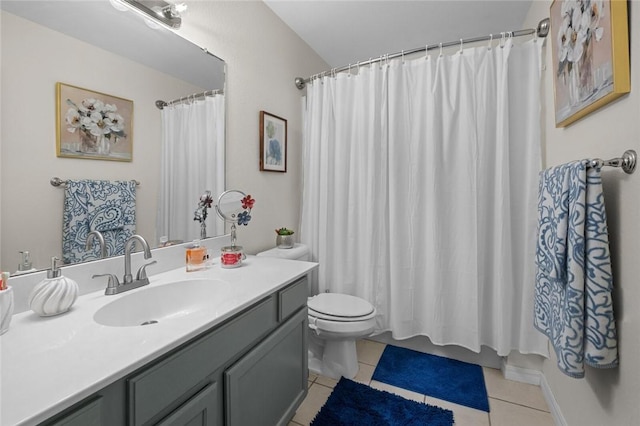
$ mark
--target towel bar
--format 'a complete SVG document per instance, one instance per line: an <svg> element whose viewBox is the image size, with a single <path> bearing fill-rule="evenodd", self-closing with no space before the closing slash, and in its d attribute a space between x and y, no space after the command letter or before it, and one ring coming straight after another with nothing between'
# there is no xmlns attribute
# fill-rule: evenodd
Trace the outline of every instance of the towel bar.
<svg viewBox="0 0 640 426"><path fill-rule="evenodd" d="M50 181L50 184L53 186L57 187L65 185L68 182L65 180L63 180L57 177L53 177ZM135 182L136 186L139 186L140 184L141 183L136 180L132 180Z"/></svg>
<svg viewBox="0 0 640 426"><path fill-rule="evenodd" d="M637 156L636 151L632 150L628 150L620 157L607 160L597 159L593 159L588 161L588 167L600 168L604 166L618 167L622 168L624 172L628 174L632 174L635 170L637 160Z"/></svg>

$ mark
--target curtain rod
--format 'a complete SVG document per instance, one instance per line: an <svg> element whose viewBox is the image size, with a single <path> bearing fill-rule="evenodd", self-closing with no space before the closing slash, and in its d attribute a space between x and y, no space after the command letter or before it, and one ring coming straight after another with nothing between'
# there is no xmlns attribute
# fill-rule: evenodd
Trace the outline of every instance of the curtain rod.
<svg viewBox="0 0 640 426"><path fill-rule="evenodd" d="M403 56L435 49L440 49L453 46L474 43L482 41L493 40L494 38L493 34L490 35L452 41L436 44L404 51L398 52L392 54L382 55L381 57L362 62L358 62L357 66L364 66L383 61ZM506 32L502 32L498 35L504 38L505 36L516 37L535 34L539 37L543 38L547 36L550 28L550 18L545 18L538 23L537 29L525 29ZM297 88L301 90L305 88L307 83L311 81L314 76L306 78L296 77L294 81ZM349 65L333 69L328 72L334 73L350 70L355 64L349 64ZM315 76L323 75L327 73L326 71Z"/></svg>
<svg viewBox="0 0 640 426"><path fill-rule="evenodd" d="M168 102L161 100L157 100L155 103L156 107L161 110L165 107L168 106L192 99L194 100L198 97L202 97L211 96L218 94L222 94L224 90L220 89L214 90L207 90L203 92L190 95L173 100Z"/></svg>

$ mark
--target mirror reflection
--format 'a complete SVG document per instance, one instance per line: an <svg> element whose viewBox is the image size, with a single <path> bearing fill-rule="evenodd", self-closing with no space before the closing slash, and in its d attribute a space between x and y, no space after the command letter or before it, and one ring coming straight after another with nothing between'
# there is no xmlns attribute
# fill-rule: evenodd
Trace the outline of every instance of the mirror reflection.
<svg viewBox="0 0 640 426"><path fill-rule="evenodd" d="M63 213L66 185L52 186L49 181L55 176L64 181L121 182L140 182L135 188L135 231L156 247L160 241L187 241L199 237L200 227L193 219L194 208L204 190L210 190L214 197L224 191L224 97L225 65L223 61L167 29L150 27L135 13L116 10L109 1L4 1L0 2L1 12L2 95L1 140L1 242L0 261L2 270L15 273L17 269L45 269L52 255L62 258ZM57 157L56 150L56 83L63 83L133 101L132 127L129 135L133 160L129 162ZM169 135L177 111L186 114L189 106L205 101L215 103L216 124L209 134L217 138L215 155L219 162L206 161L193 167L178 143L192 137L188 134ZM101 256L100 244L86 242L89 233L99 230L100 226L86 226L84 234L78 235L78 251L89 247L94 253L90 261ZM223 221L210 214L208 237L224 232ZM187 230L179 230L165 224L183 216ZM185 168L189 170L189 180L181 181L180 186L169 186ZM119 229L122 224L115 216L113 222L100 234ZM158 100L175 104L159 110L155 105ZM195 123L185 126L195 131L201 124ZM181 162L180 167L174 170L175 162Z"/></svg>

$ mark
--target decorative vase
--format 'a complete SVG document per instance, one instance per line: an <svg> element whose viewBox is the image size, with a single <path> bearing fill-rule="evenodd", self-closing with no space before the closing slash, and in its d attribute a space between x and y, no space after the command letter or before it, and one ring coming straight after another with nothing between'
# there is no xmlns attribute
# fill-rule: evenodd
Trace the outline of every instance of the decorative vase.
<svg viewBox="0 0 640 426"><path fill-rule="evenodd" d="M98 153L102 155L109 155L110 153L111 144L110 143L110 139L103 135L97 137L97 139Z"/></svg>
<svg viewBox="0 0 640 426"><path fill-rule="evenodd" d="M8 287L4 290L0 291L0 335L4 334L9 328L13 313L14 309L14 300L13 291L12 287Z"/></svg>
<svg viewBox="0 0 640 426"><path fill-rule="evenodd" d="M80 143L80 152L85 153L94 153L98 152L98 137L84 131L79 131Z"/></svg>
<svg viewBox="0 0 640 426"><path fill-rule="evenodd" d="M582 56L576 61L571 63L569 74L569 93L570 105L575 108L591 97L596 89L593 72L593 40L589 39L583 43L583 47Z"/></svg>
<svg viewBox="0 0 640 426"><path fill-rule="evenodd" d="M75 302L78 296L78 286L76 282L66 277L59 276L54 278L48 278L39 283L30 294L28 302L30 309L40 316L46 317L61 314L68 311Z"/></svg>
<svg viewBox="0 0 640 426"><path fill-rule="evenodd" d="M207 238L206 224L204 220L201 221L200 232L200 238L203 239Z"/></svg>
<svg viewBox="0 0 640 426"><path fill-rule="evenodd" d="M593 48L594 42L592 39L588 39L585 43L582 58L577 62L577 66L579 73L580 101L585 101L593 94L595 86L593 72Z"/></svg>
<svg viewBox="0 0 640 426"><path fill-rule="evenodd" d="M294 240L293 235L277 235L276 242L277 247L283 249L289 249L293 247L294 247Z"/></svg>

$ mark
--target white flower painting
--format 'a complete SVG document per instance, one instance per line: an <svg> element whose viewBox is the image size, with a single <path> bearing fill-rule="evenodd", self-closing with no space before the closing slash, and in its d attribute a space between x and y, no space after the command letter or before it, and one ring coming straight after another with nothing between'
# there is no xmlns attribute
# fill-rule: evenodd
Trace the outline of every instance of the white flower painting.
<svg viewBox="0 0 640 426"><path fill-rule="evenodd" d="M128 100L64 84L58 83L57 87L58 95L58 156L67 157L131 161L131 124L133 108L133 102Z"/></svg>
<svg viewBox="0 0 640 426"><path fill-rule="evenodd" d="M614 2L603 0L555 0L551 7L551 32L554 60L556 115L556 126L561 127L569 124L610 101L609 95L619 92L616 83L617 62L613 55L614 51L613 40L620 43L626 42L628 47L628 32L626 20L626 2ZM625 34L622 40L618 37L613 37L614 31ZM626 67L628 75L628 57Z"/></svg>

